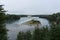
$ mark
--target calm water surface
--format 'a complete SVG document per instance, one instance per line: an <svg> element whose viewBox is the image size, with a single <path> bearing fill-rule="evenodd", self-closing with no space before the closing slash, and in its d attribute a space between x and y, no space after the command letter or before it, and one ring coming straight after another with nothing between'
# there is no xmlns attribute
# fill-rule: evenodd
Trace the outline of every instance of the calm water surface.
<svg viewBox="0 0 60 40"><path fill-rule="evenodd" d="M21 18L21 19L15 22L10 24L6 24L6 28L9 30L8 33L8 40L16 40L17 36L20 31L24 31L31 30L32 31L35 27L35 25L31 25L33 26L25 24L24 21L25 23L27 19L27 21L33 19L33 18ZM49 26L49 24L48 20L40 18L34 18L36 19L37 19L41 22L40 27L48 25L46 26Z"/></svg>

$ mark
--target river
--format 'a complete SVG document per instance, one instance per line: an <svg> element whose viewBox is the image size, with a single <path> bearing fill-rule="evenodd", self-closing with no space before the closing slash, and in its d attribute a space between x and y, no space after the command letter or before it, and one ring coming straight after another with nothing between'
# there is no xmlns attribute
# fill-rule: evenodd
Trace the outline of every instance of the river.
<svg viewBox="0 0 60 40"><path fill-rule="evenodd" d="M25 24L23 23L27 21L25 20L30 20L34 18L21 18L21 19L17 21L12 23L6 24L6 28L10 31L6 32L8 33L8 40L16 40L17 36L20 31L24 31L31 30L31 31L35 28L34 24L33 26ZM33 19L38 19L41 23L40 27L41 26L42 27L47 25L48 27L49 25L49 23L47 19L39 18L35 18Z"/></svg>

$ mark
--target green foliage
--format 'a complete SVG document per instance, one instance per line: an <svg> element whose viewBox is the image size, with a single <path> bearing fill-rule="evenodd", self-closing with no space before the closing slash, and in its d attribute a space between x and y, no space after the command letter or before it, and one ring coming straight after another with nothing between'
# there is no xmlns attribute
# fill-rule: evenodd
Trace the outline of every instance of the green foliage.
<svg viewBox="0 0 60 40"><path fill-rule="evenodd" d="M21 31L18 35L17 40L60 40L60 25L51 25L50 29L48 29L48 27L39 28L35 28L35 29L32 33L30 32L24 32L26 33L22 32L21 34Z"/></svg>
<svg viewBox="0 0 60 40"><path fill-rule="evenodd" d="M23 32L19 32L19 35L17 36L17 40L23 40L24 33Z"/></svg>
<svg viewBox="0 0 60 40"><path fill-rule="evenodd" d="M41 37L42 32L39 28L35 28L35 29L32 36L33 36L33 40L43 40L42 35Z"/></svg>
<svg viewBox="0 0 60 40"><path fill-rule="evenodd" d="M26 33L22 32L19 32L18 37L17 35L17 40L31 40L31 32L29 31L25 32Z"/></svg>
<svg viewBox="0 0 60 40"><path fill-rule="evenodd" d="M19 32L18 37L17 35L17 40L49 40L50 38L48 37L50 37L48 28L47 27L45 28L46 27L42 28L37 28L39 27L35 28L35 30L31 33L30 31L24 32Z"/></svg>
<svg viewBox="0 0 60 40"><path fill-rule="evenodd" d="M27 40L31 40L31 38L32 36L30 31L28 31L23 35L25 36L24 39Z"/></svg>
<svg viewBox="0 0 60 40"><path fill-rule="evenodd" d="M26 36L23 36L25 38L19 39L20 38L23 37L21 35L21 34L18 34L17 40L23 40L21 39L25 40L26 39L27 40L28 39L29 40L28 38L32 38L30 40L56 40L60 40L60 12L56 13L52 15L48 15L47 17L42 17L48 19L50 23L51 24L49 30L48 27L38 28L38 25L37 28L36 27L32 34L31 33L27 33L29 34L23 32L22 34L24 34ZM37 21L32 20L32 23L37 23ZM27 36L29 35L31 34L31 36L29 37ZM20 36L22 37L18 37ZM39 22L38 21L38 23L39 23Z"/></svg>
<svg viewBox="0 0 60 40"><path fill-rule="evenodd" d="M38 21L36 20L30 20L32 21L28 21L27 24L38 26L40 25L38 24L42 24Z"/></svg>
<svg viewBox="0 0 60 40"><path fill-rule="evenodd" d="M6 17L5 14L4 8L1 7L4 5L0 5L0 40L7 40L7 30L6 32L5 23L4 25Z"/></svg>
<svg viewBox="0 0 60 40"><path fill-rule="evenodd" d="M57 24L59 24L60 22L60 12L57 13L50 16L48 16L48 20L51 22L53 22Z"/></svg>
<svg viewBox="0 0 60 40"><path fill-rule="evenodd" d="M13 15L7 14L7 16L6 14L7 18L6 22L8 23L16 21L20 19L20 16L18 15Z"/></svg>
<svg viewBox="0 0 60 40"><path fill-rule="evenodd" d="M51 40L60 40L60 25L55 25L57 26L52 25L51 28Z"/></svg>

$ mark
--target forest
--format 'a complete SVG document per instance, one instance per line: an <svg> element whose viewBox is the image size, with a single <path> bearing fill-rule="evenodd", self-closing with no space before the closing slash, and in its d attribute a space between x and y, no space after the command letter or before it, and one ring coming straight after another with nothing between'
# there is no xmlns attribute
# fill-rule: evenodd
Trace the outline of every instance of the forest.
<svg viewBox="0 0 60 40"><path fill-rule="evenodd" d="M44 18L50 21L49 22L50 22L50 28L48 28L47 26L46 27L39 28L39 25L38 24L34 31L32 33L31 31L27 31L27 32L19 32L19 34L17 35L17 39L16 40L60 40L60 12L56 13L52 15L48 15L49 16L43 17ZM7 40L9 38L7 37L7 29L6 29L5 23L7 20L11 20L12 21L12 20L17 20L20 19L20 16L17 16L17 15L5 15L5 13L6 11L4 10L3 5L0 5L0 40ZM42 18L42 17L41 18ZM36 22L35 23L36 23Z"/></svg>
<svg viewBox="0 0 60 40"><path fill-rule="evenodd" d="M17 40L60 40L60 13L55 13L57 14L49 15L42 18L44 18L48 20L49 20L50 24L50 28L46 27L48 26L40 28L39 29L39 25L37 25L37 26L33 32L29 31L25 32L19 32L18 37L17 35Z"/></svg>

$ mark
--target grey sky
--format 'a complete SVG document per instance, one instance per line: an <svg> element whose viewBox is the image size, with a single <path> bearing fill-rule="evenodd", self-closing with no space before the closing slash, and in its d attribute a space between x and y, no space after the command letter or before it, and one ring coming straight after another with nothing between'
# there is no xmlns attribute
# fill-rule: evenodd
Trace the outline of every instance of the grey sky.
<svg viewBox="0 0 60 40"><path fill-rule="evenodd" d="M50 14L58 12L60 12L60 0L0 0L0 4L4 4L5 6L4 7L7 11L8 9L8 13L13 14L13 13L18 14Z"/></svg>

